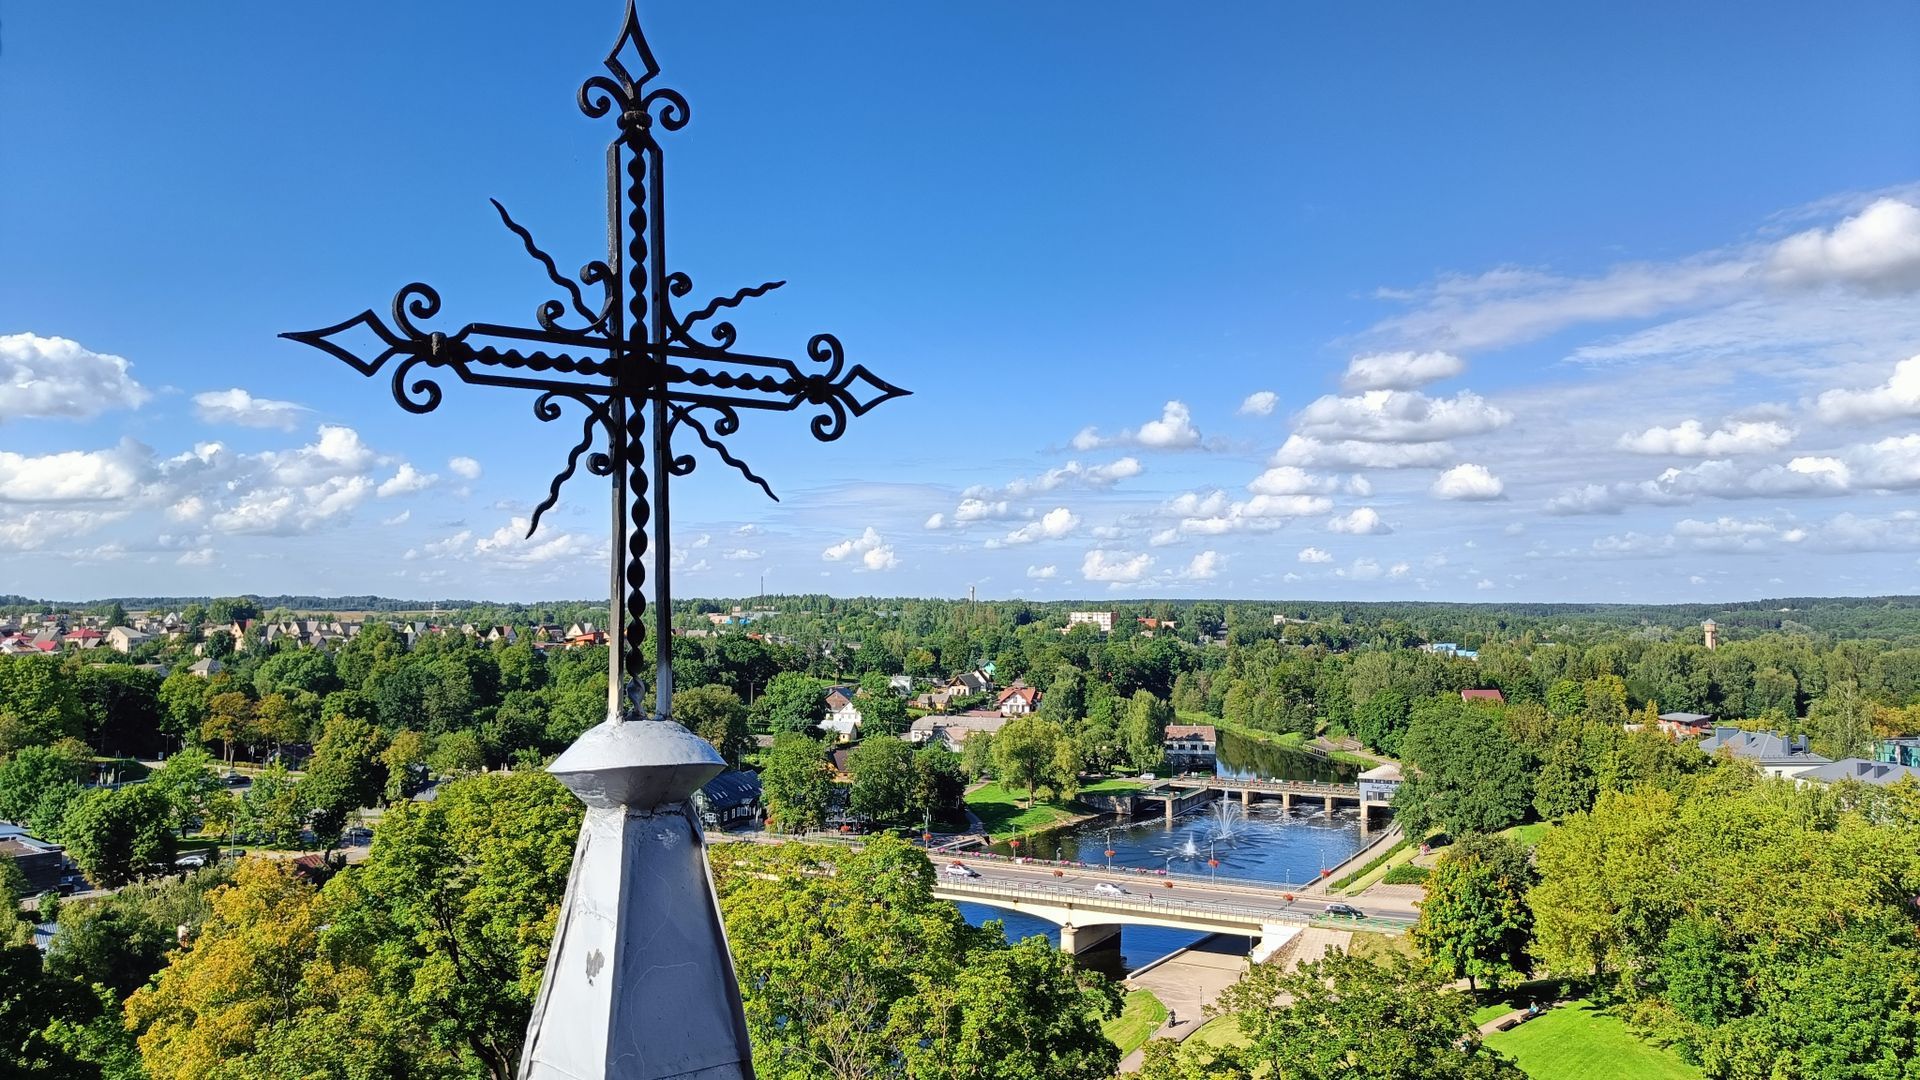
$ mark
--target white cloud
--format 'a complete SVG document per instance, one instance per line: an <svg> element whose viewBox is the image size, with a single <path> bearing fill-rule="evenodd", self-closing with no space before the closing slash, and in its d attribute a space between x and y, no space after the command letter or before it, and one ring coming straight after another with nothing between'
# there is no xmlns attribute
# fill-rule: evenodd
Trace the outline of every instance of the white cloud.
<svg viewBox="0 0 1920 1080"><path fill-rule="evenodd" d="M1056 507L1034 521L1008 534L1003 539L987 541L987 547L1016 546L1043 540L1059 539L1068 535L1079 525L1081 518L1066 507Z"/></svg>
<svg viewBox="0 0 1920 1080"><path fill-rule="evenodd" d="M1087 581L1120 584L1139 582L1153 566L1153 559L1147 554L1110 553L1100 550L1091 550L1086 553L1082 566L1082 575Z"/></svg>
<svg viewBox="0 0 1920 1080"><path fill-rule="evenodd" d="M184 552L175 560L177 565L190 567L195 566L208 566L213 564L217 556L215 550L209 547L204 547Z"/></svg>
<svg viewBox="0 0 1920 1080"><path fill-rule="evenodd" d="M1054 579L1057 575L1057 565L1050 565L1038 566L1030 565L1026 571L1026 575L1029 579L1038 580L1047 580Z"/></svg>
<svg viewBox="0 0 1920 1080"><path fill-rule="evenodd" d="M474 458L463 456L455 456L448 461L448 469L463 479L470 481L478 479L482 474L482 465Z"/></svg>
<svg viewBox="0 0 1920 1080"><path fill-rule="evenodd" d="M411 517L411 509L405 509L396 514L381 521L381 525L391 527L407 523Z"/></svg>
<svg viewBox="0 0 1920 1080"><path fill-rule="evenodd" d="M33 456L0 450L0 502L40 503L118 501L133 497L152 471L151 451L128 438L112 449L96 451L66 451Z"/></svg>
<svg viewBox="0 0 1920 1080"><path fill-rule="evenodd" d="M729 561L753 561L762 558L762 552L746 548L735 548L723 552L722 558Z"/></svg>
<svg viewBox="0 0 1920 1080"><path fill-rule="evenodd" d="M1211 580L1217 577L1218 571L1222 558L1217 551L1206 550L1194 555L1180 575L1183 579L1196 581Z"/></svg>
<svg viewBox="0 0 1920 1080"><path fill-rule="evenodd" d="M924 528L930 530L937 530L942 528L945 523L945 514L937 512L929 516L924 523Z"/></svg>
<svg viewBox="0 0 1920 1080"><path fill-rule="evenodd" d="M1317 438L1296 434L1289 437L1271 460L1277 465L1355 469L1388 469L1438 467L1456 456L1452 445L1446 442L1408 443L1385 443L1351 440L1323 441Z"/></svg>
<svg viewBox="0 0 1920 1080"><path fill-rule="evenodd" d="M46 509L37 508L21 512L0 514L0 550L17 551L41 550L51 544L63 544L126 518L129 512L122 510L73 509Z"/></svg>
<svg viewBox="0 0 1920 1080"><path fill-rule="evenodd" d="M1069 486L1081 486L1096 489L1110 488L1120 481L1140 475L1144 470L1140 462L1132 457L1122 457L1110 463L1084 467L1079 461L1070 461L1033 478L1017 478L1001 489L978 484L963 492L964 497L984 500L1025 498Z"/></svg>
<svg viewBox="0 0 1920 1080"><path fill-rule="evenodd" d="M1003 519L1012 516L1007 500L990 501L970 497L963 498L952 515L952 521L957 525L977 521Z"/></svg>
<svg viewBox="0 0 1920 1080"><path fill-rule="evenodd" d="M1438 476L1432 485L1431 493L1440 499L1472 501L1497 499L1503 495L1504 482L1483 466L1476 464L1461 464L1447 470Z"/></svg>
<svg viewBox="0 0 1920 1080"><path fill-rule="evenodd" d="M232 388L227 390L203 392L193 397L196 415L203 423L228 423L246 427L269 428L290 431L300 424L307 409L293 402L256 398L243 388Z"/></svg>
<svg viewBox="0 0 1920 1080"><path fill-rule="evenodd" d="M1476 589L1483 590L1490 590L1496 587L1494 582L1490 579L1486 578L1481 578L1475 585Z"/></svg>
<svg viewBox="0 0 1920 1080"><path fill-rule="evenodd" d="M1310 546L1300 550L1297 555L1298 562L1316 564L1331 563L1335 557L1329 552L1314 546Z"/></svg>
<svg viewBox="0 0 1920 1080"><path fill-rule="evenodd" d="M1201 443L1201 434L1192 424L1189 408L1182 401L1172 400L1166 403L1160 418L1143 424L1137 429L1128 430L1112 436L1101 436L1094 427L1083 428L1071 442L1075 449L1085 451L1107 446L1133 445L1148 449L1171 450L1195 448Z"/></svg>
<svg viewBox="0 0 1920 1080"><path fill-rule="evenodd" d="M1699 419L1688 419L1673 427L1652 427L1638 434L1622 435L1617 444L1622 448L1640 454L1703 457L1718 457L1778 450L1791 442L1796 434L1791 428L1775 421L1734 421L1707 433Z"/></svg>
<svg viewBox="0 0 1920 1080"><path fill-rule="evenodd" d="M61 418L88 419L114 408L136 408L152 396L130 374L130 363L121 357L93 352L69 339L25 333L0 335L0 420L31 418Z"/></svg>
<svg viewBox="0 0 1920 1080"><path fill-rule="evenodd" d="M363 472L375 464L377 456L362 440L354 429L339 425L320 425L315 442L294 450L264 452L251 459L266 467L275 482L288 485L309 484L343 475ZM224 448L212 443L210 454L216 455ZM203 462L209 459L207 453L197 453Z"/></svg>
<svg viewBox="0 0 1920 1080"><path fill-rule="evenodd" d="M1814 228L1785 239L1774 248L1767 269L1773 281L1794 285L1838 283L1854 286L1866 292L1895 293L1920 288L1920 208L1895 198L1882 198L1829 229Z"/></svg>
<svg viewBox="0 0 1920 1080"><path fill-rule="evenodd" d="M1323 494L1338 490L1341 485L1337 478L1318 476L1292 465L1277 465L1269 468L1247 485L1247 489L1256 494L1276 495Z"/></svg>
<svg viewBox="0 0 1920 1080"><path fill-rule="evenodd" d="M1825 391L1818 396L1815 408L1821 419L1834 423L1871 422L1902 417L1920 416L1920 355L1915 355L1897 363L1891 376L1880 386L1865 390L1836 389Z"/></svg>
<svg viewBox="0 0 1920 1080"><path fill-rule="evenodd" d="M433 474L423 474L409 463L402 463L393 477L380 484L377 490L377 496L384 498L418 492L434 485L438 480L438 476Z"/></svg>
<svg viewBox="0 0 1920 1080"><path fill-rule="evenodd" d="M1432 398L1418 391L1370 390L1354 396L1325 395L1295 414L1296 429L1313 438L1388 443L1425 443L1486 433L1512 421L1512 415L1468 390L1449 398Z"/></svg>
<svg viewBox="0 0 1920 1080"><path fill-rule="evenodd" d="M1273 414L1279 397L1274 391L1263 390L1247 395L1237 410L1238 415L1267 416Z"/></svg>
<svg viewBox="0 0 1920 1080"><path fill-rule="evenodd" d="M1439 351L1420 352L1400 351L1357 356L1351 360L1342 381L1343 388L1349 392L1379 390L1412 390L1430 383L1459 375L1465 370L1465 362L1455 354Z"/></svg>
<svg viewBox="0 0 1920 1080"><path fill-rule="evenodd" d="M1327 523L1327 527L1331 532L1358 535L1374 535L1392 533L1391 529L1374 509L1367 507L1360 507L1347 514L1333 517Z"/></svg>
<svg viewBox="0 0 1920 1080"><path fill-rule="evenodd" d="M1405 562L1395 562L1388 570L1388 575L1393 578L1400 578L1406 576L1410 571L1410 565Z"/></svg>
<svg viewBox="0 0 1920 1080"><path fill-rule="evenodd" d="M1335 571L1336 575L1354 580L1368 581L1377 579L1382 576L1383 571L1379 563L1375 559L1361 557L1354 560L1348 567L1340 568Z"/></svg>
<svg viewBox="0 0 1920 1080"><path fill-rule="evenodd" d="M1219 535L1237 532L1264 532L1281 528L1290 520L1327 513L1332 507L1332 501L1322 496L1302 495L1256 495L1247 500L1228 502L1216 491L1192 504L1192 514L1181 518L1178 528L1182 535ZM1184 496L1172 504L1176 510L1182 507Z"/></svg>
<svg viewBox="0 0 1920 1080"><path fill-rule="evenodd" d="M842 561L857 555L867 569L876 571L891 569L899 563L894 550L873 527L869 525L860 536L844 540L823 550L821 557L827 561Z"/></svg>
<svg viewBox="0 0 1920 1080"><path fill-rule="evenodd" d="M227 533L286 535L309 532L345 517L375 491L372 480L364 476L334 476L316 483L295 487L266 487L247 492L236 501L212 514L208 523L215 530Z"/></svg>
<svg viewBox="0 0 1920 1080"><path fill-rule="evenodd" d="M578 560L597 555L604 557L608 541L565 532L553 534L543 531L538 538L529 537L530 518L515 516L490 535L474 539L469 553L472 558L504 565L530 566L566 560ZM469 535L462 531L455 539L463 540ZM686 568L697 571L704 566Z"/></svg>

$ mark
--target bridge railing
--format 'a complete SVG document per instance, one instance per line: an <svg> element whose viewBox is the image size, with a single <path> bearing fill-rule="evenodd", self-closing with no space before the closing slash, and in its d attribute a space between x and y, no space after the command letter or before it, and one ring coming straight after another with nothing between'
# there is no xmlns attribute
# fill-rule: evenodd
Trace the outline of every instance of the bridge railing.
<svg viewBox="0 0 1920 1080"><path fill-rule="evenodd" d="M1067 901L1085 907L1132 910L1164 916L1186 915L1194 917L1213 915L1230 916L1262 923L1288 922L1304 925L1310 921L1311 915L1208 901L1197 902L1181 897L1126 894L1118 897L1102 895L1083 890L1037 884L984 883L943 879L935 888L989 897L1024 896L1047 902Z"/></svg>

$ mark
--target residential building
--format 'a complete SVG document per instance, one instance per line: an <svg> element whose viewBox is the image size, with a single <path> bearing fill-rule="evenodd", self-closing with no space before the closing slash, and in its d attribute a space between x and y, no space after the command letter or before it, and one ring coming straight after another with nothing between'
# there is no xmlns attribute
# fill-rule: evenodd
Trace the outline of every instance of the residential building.
<svg viewBox="0 0 1920 1080"><path fill-rule="evenodd" d="M23 828L12 824L0 823L0 857L9 860L20 869L27 882L30 893L36 894L55 887L66 871L67 862L63 846L42 841L27 834Z"/></svg>
<svg viewBox="0 0 1920 1080"><path fill-rule="evenodd" d="M1212 725L1167 725L1162 747L1169 766L1176 772L1199 771L1211 771L1214 767L1217 755L1217 731Z"/></svg>
<svg viewBox="0 0 1920 1080"><path fill-rule="evenodd" d="M1502 691L1495 689L1464 689L1459 692L1462 700L1469 703L1480 702L1505 705L1505 699Z"/></svg>
<svg viewBox="0 0 1920 1080"><path fill-rule="evenodd" d="M106 644L111 648L123 654L130 654L134 649L151 639L151 635L126 626L115 626L106 633Z"/></svg>
<svg viewBox="0 0 1920 1080"><path fill-rule="evenodd" d="M219 660L211 658L203 658L188 666L187 671L191 674L203 678L209 678L223 670L224 666Z"/></svg>
<svg viewBox="0 0 1920 1080"><path fill-rule="evenodd" d="M1028 715L1036 710L1041 696L1040 691L1025 684L1023 680L1017 680L1014 684L1001 692L998 699L998 710L1001 715L1009 718Z"/></svg>
<svg viewBox="0 0 1920 1080"><path fill-rule="evenodd" d="M891 691L904 697L912 695L913 679L911 675L899 674L890 676L888 682Z"/></svg>
<svg viewBox="0 0 1920 1080"><path fill-rule="evenodd" d="M1068 614L1068 629L1081 624L1090 624L1095 626L1103 633L1112 633L1115 613L1111 611L1075 611Z"/></svg>
<svg viewBox="0 0 1920 1080"><path fill-rule="evenodd" d="M1882 740L1875 745L1873 756L1875 761L1903 765L1920 767L1920 738L1905 737Z"/></svg>
<svg viewBox="0 0 1920 1080"><path fill-rule="evenodd" d="M830 687L826 693L826 717L821 725L822 729L837 736L837 741L847 742L855 738L863 717L854 700L859 688L851 686Z"/></svg>
<svg viewBox="0 0 1920 1080"><path fill-rule="evenodd" d="M1700 750L1712 756L1723 751L1732 757L1752 762L1769 776L1794 778L1810 770L1832 763L1831 759L1809 751L1805 736L1787 738L1771 732L1750 732L1724 726L1714 728L1712 734L1699 743Z"/></svg>
<svg viewBox="0 0 1920 1080"><path fill-rule="evenodd" d="M1659 730L1675 738L1702 738L1709 734L1713 726L1713 717L1705 714L1682 712L1659 713L1658 722Z"/></svg>
<svg viewBox="0 0 1920 1080"><path fill-rule="evenodd" d="M1795 778L1799 783L1834 783L1844 781L1853 781L1886 788L1908 777L1920 783L1920 767L1855 758L1846 758L1800 772Z"/></svg>
<svg viewBox="0 0 1920 1080"><path fill-rule="evenodd" d="M762 786L759 776L754 772L729 770L716 776L694 794L692 799L706 826L724 829L756 824L762 817Z"/></svg>
<svg viewBox="0 0 1920 1080"><path fill-rule="evenodd" d="M1137 617L1136 623L1140 630L1141 636L1152 638L1158 630L1172 630L1176 628L1177 624L1174 620L1151 617Z"/></svg>
<svg viewBox="0 0 1920 1080"><path fill-rule="evenodd" d="M1444 642L1427 644L1419 646L1422 651L1464 660L1477 661L1477 650L1464 649L1458 643Z"/></svg>
<svg viewBox="0 0 1920 1080"><path fill-rule="evenodd" d="M996 711L978 711L961 714L933 715L914 720L903 737L917 746L938 742L957 753L965 741L976 733L995 734L1009 721Z"/></svg>

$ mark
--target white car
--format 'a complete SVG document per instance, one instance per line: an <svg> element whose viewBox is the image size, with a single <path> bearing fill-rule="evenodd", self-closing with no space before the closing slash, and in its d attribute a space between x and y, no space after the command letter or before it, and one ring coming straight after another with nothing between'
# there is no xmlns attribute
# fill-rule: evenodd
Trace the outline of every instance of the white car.
<svg viewBox="0 0 1920 1080"><path fill-rule="evenodd" d="M946 866L944 871L949 877L968 878L977 878L981 875L971 868L956 862Z"/></svg>
<svg viewBox="0 0 1920 1080"><path fill-rule="evenodd" d="M1127 890L1116 884L1109 882L1101 882L1093 885L1093 892L1099 895L1116 897L1129 895Z"/></svg>

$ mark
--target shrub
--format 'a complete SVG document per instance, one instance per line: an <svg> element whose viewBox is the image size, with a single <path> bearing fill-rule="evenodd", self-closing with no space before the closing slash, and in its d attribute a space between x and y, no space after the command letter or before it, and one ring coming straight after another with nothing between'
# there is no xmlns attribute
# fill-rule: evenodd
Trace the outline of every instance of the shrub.
<svg viewBox="0 0 1920 1080"><path fill-rule="evenodd" d="M1430 873L1428 869L1411 863L1407 863L1391 868L1383 877L1381 883L1391 885L1403 885L1424 884L1428 878Z"/></svg>

